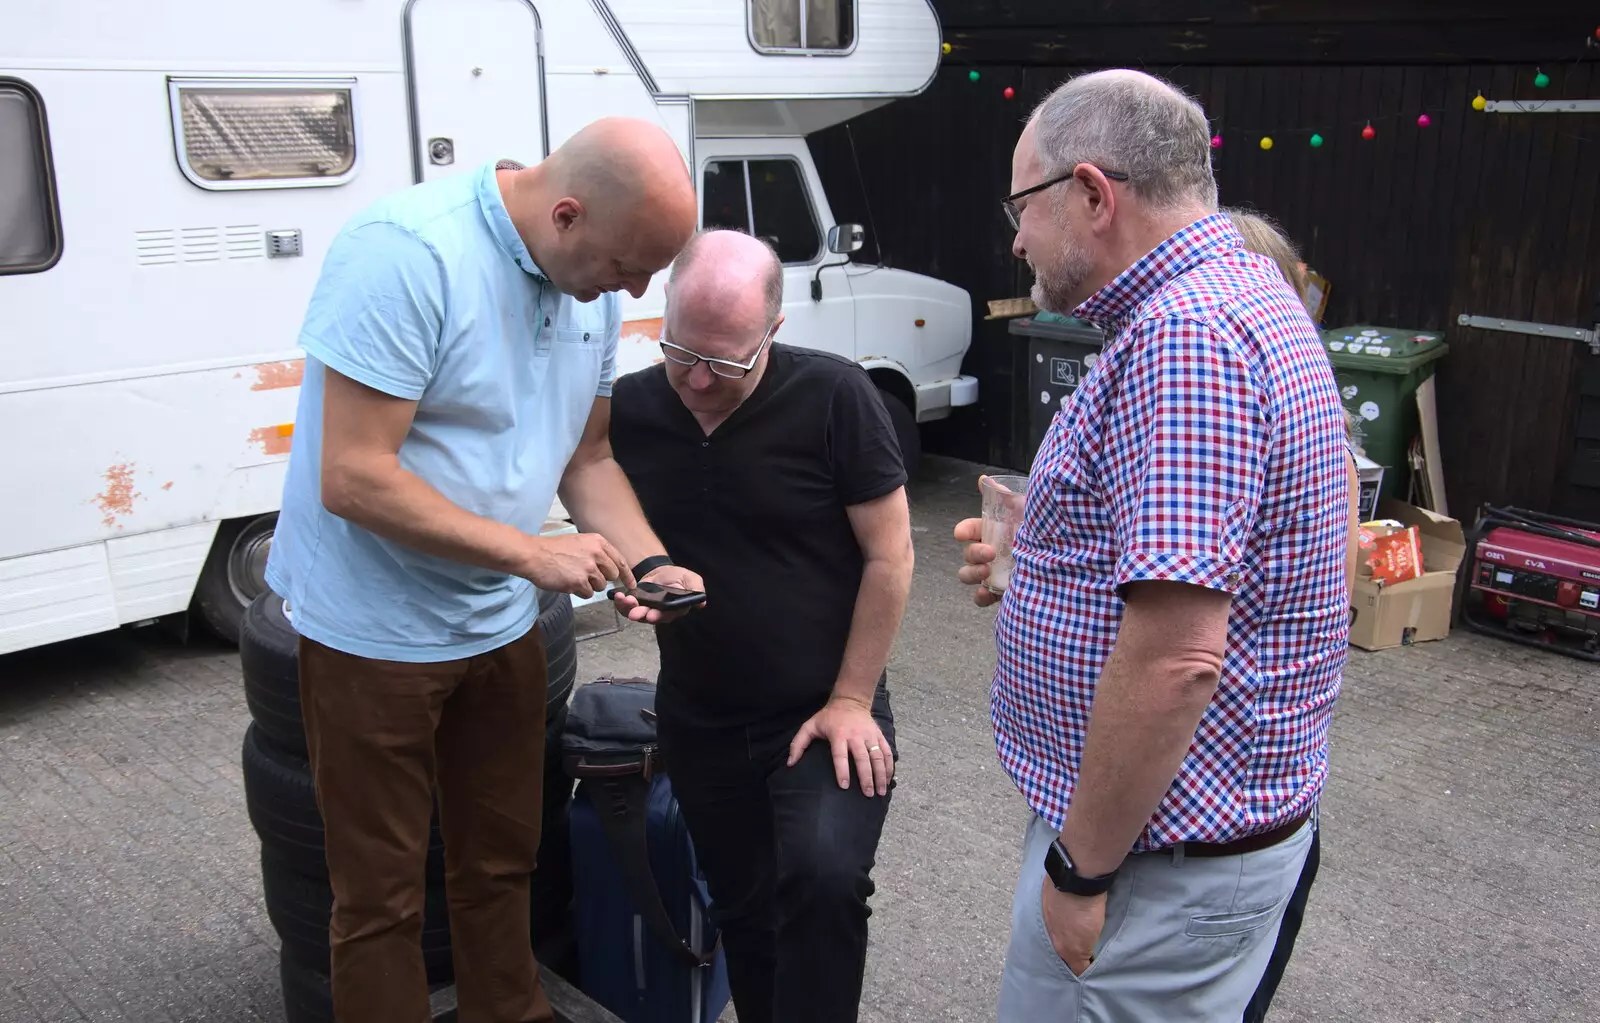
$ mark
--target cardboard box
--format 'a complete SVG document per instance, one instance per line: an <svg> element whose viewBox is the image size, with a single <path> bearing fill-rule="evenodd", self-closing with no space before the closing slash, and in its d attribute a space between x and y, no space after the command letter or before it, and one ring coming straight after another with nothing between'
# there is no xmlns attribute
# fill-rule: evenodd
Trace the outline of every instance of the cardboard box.
<svg viewBox="0 0 1600 1023"><path fill-rule="evenodd" d="M1377 650L1441 639L1449 635L1458 568L1467 548L1459 521L1389 498L1379 502L1378 517L1417 526L1421 535L1424 574L1418 578L1390 586L1380 586L1366 573L1351 581L1351 598L1354 615L1350 630L1350 644L1366 650Z"/></svg>

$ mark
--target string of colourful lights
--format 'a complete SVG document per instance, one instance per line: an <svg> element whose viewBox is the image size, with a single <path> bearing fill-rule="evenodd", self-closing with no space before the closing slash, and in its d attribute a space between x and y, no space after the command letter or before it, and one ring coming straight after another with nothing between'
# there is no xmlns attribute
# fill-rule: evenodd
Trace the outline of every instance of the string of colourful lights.
<svg viewBox="0 0 1600 1023"><path fill-rule="evenodd" d="M1372 141L1379 135L1373 122L1411 118L1409 114L1386 114L1365 119L1359 133L1361 140ZM1322 148L1328 141L1319 128L1280 129L1276 129L1279 134L1298 135L1309 133L1307 144L1312 148ZM1259 135L1258 146L1265 151L1274 149L1275 141L1273 134L1267 131L1234 127L1229 131L1250 137ZM1434 115L1445 112L1447 107L1425 107L1415 115L1415 125L1423 130L1432 126ZM1536 67L1532 85L1542 91L1550 86L1552 78L1541 68ZM1480 89L1470 103L1471 110L1482 113L1486 111L1488 101ZM1220 149L1224 144L1224 137L1220 130L1211 137L1211 148ZM1008 85L1002 89L1001 94L1005 100L1013 100L1017 94L1016 89ZM973 68L966 73L970 82L977 83L983 79L979 69ZM1600 26L1585 43L1592 48L1600 39ZM952 55L952 45L946 42L941 44L941 52L946 56ZM1523 101L1531 104L1543 101Z"/></svg>

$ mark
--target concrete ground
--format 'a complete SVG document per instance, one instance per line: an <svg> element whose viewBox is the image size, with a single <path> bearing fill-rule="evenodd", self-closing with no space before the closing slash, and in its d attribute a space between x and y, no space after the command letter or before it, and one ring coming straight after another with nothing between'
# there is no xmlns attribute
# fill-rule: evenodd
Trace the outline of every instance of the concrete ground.
<svg viewBox="0 0 1600 1023"><path fill-rule="evenodd" d="M1600 741L1600 672L1590 665L1462 632L1442 642L1376 654L1353 651L1333 734L1333 778L1324 805L1324 861L1299 945L1272 1015L1274 1021L1535 1021L1600 1019ZM244 814L238 745L246 720L236 653L199 640L187 646L149 630L98 637L0 659L0 1021L128 1020L137 1023L280 1021L275 937L262 909L256 841ZM952 577L961 555L949 527L976 507L976 465L929 458L912 490L918 564L914 598L890 673L901 748L900 780L881 852L863 1021L980 1021L990 1018L1006 940L1018 842L1027 812L994 757L986 713L993 613L976 610ZM580 644L580 679L605 674L653 674L653 642L647 628L632 626ZM605 608L580 614L583 630L610 625Z"/></svg>

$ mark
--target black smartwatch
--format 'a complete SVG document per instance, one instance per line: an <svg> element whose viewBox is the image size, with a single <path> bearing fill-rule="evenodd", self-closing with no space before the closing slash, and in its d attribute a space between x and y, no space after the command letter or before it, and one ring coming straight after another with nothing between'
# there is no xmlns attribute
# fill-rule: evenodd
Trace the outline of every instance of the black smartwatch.
<svg viewBox="0 0 1600 1023"><path fill-rule="evenodd" d="M668 555L662 555L648 556L630 569L635 580L641 579L646 575L660 567L674 564Z"/></svg>
<svg viewBox="0 0 1600 1023"><path fill-rule="evenodd" d="M1088 897L1100 895L1108 891L1118 871L1114 870L1104 875L1087 877L1080 874L1059 837L1050 844L1045 857L1046 874L1058 892Z"/></svg>

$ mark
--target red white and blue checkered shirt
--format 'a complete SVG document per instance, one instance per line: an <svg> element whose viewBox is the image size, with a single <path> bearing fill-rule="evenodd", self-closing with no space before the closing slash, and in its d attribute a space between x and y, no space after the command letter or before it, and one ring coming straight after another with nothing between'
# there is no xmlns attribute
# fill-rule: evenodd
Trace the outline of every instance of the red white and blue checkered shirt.
<svg viewBox="0 0 1600 1023"><path fill-rule="evenodd" d="M1097 681L1114 644L1123 611L1120 587L1142 580L1180 581L1233 595L1220 681L1177 776L1131 851L1147 851L1185 842L1225 842L1283 824L1313 807L1327 775L1326 736L1348 649L1346 445L1339 392L1315 327L1273 263L1248 251L1225 213L1191 223L1144 257L1074 311L1105 330L1105 347L1056 418L1036 454L1025 510L1014 544L1014 569L995 624L998 656L990 708L1000 760L1035 812L1059 830L1077 780Z"/></svg>

